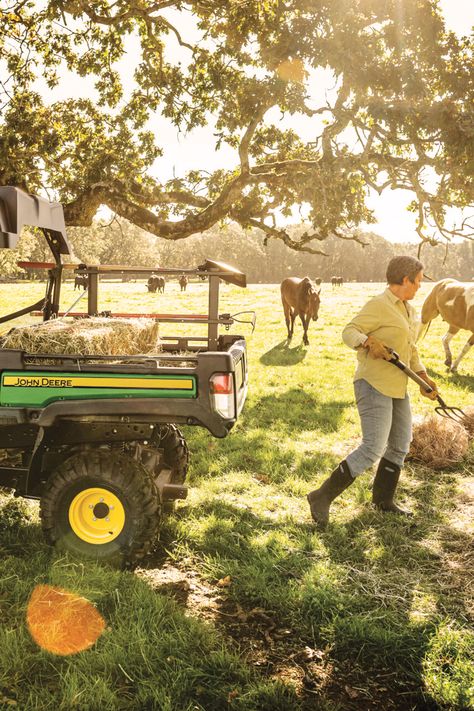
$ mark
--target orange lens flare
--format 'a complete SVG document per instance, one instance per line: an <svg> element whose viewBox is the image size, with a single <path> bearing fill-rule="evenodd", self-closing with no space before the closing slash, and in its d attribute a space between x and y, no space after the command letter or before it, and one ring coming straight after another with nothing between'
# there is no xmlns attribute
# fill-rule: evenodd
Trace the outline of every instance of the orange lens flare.
<svg viewBox="0 0 474 711"><path fill-rule="evenodd" d="M43 649L52 653L65 656L77 653L91 647L97 640L105 628L105 620L89 601L64 589L47 585L39 585L32 591L27 610L27 622L30 633L35 642Z"/></svg>

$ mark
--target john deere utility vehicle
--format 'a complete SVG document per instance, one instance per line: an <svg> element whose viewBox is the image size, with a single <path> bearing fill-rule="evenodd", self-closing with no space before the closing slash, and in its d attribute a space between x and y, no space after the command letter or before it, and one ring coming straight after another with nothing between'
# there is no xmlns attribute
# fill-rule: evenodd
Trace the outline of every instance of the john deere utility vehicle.
<svg viewBox="0 0 474 711"><path fill-rule="evenodd" d="M22 226L36 226L42 231L55 259L53 263L22 263L24 267L49 270L45 296L33 305L0 318L0 323L31 313L39 313L44 321L63 317L124 316L128 314L99 313L98 290L101 275L151 276L183 275L207 280L209 287L208 313L196 315L170 314L140 314L168 323L202 323L207 329L206 337L160 336L160 352L156 355L97 356L36 354L0 347L0 448L5 456L0 467L0 486L12 488L18 496L39 499L42 528L49 543L92 559L131 564L145 554L158 534L163 509L187 495L185 481L188 465L188 447L177 425L205 426L214 437L226 437L242 410L247 392L247 366L245 338L238 335L219 335L219 326L230 327L234 322L232 315L217 313L220 280L245 288L246 276L230 266L209 260L194 269L131 268L119 266L75 265L62 263L63 255L71 255L61 206L12 187L0 187L0 248L15 248ZM61 282L65 269L86 278L87 312L60 311Z"/></svg>

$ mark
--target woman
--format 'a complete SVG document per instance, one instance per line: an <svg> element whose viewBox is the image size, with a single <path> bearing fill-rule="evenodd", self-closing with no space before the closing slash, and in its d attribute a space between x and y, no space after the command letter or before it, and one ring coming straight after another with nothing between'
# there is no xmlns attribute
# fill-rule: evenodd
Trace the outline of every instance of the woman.
<svg viewBox="0 0 474 711"><path fill-rule="evenodd" d="M437 395L436 385L428 376L419 358L416 346L418 326L415 309L408 303L416 295L423 277L423 264L409 255L392 258L387 267L387 289L381 294L371 299L343 330L342 337L346 345L358 352L358 365L354 379L354 387L362 430L362 443L341 462L319 489L309 493L307 497L314 521L323 529L328 523L330 503L353 482L355 478L380 459L373 486L373 503L380 510L397 514L412 515L395 505L394 496L401 470L410 446L412 429L410 404L407 392L407 375L388 362L391 356L389 348L393 349L434 391L429 394L420 386L421 394L435 400Z"/></svg>

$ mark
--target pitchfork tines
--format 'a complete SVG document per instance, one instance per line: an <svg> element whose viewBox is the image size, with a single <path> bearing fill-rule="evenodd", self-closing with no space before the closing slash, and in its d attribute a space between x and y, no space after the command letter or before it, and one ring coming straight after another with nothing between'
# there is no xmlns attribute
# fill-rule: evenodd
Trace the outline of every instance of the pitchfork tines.
<svg viewBox="0 0 474 711"><path fill-rule="evenodd" d="M435 409L436 414L456 422L463 425L467 420L467 416L461 408L448 406L437 392L436 394L436 398L439 404ZM400 360L398 353L392 349L387 347L391 355L389 362L391 363L401 370L428 393L432 393L433 389L425 380L407 366L404 362Z"/></svg>
<svg viewBox="0 0 474 711"><path fill-rule="evenodd" d="M446 418L450 419L463 425L466 419L466 415L461 408L447 406L443 400L438 394L437 399L439 406L435 408L435 412L439 415Z"/></svg>

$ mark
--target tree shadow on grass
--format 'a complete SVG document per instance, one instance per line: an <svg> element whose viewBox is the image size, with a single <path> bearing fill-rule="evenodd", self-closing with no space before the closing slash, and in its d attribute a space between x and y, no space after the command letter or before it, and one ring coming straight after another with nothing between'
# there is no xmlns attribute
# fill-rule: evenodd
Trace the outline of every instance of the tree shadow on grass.
<svg viewBox="0 0 474 711"><path fill-rule="evenodd" d="M349 688L360 692L344 701L344 709L373 708L375 698L384 709L411 708L436 709L446 701L443 684L453 685L453 692L461 702L469 681L462 683L462 664L467 665L467 656L448 633L444 638L442 619L467 620L472 610L468 581L469 567L465 552L472 548L472 537L446 522L446 509L443 505L453 483L451 472L444 477L419 481L410 493L419 500L418 513L413 521L376 511L367 505L344 525L338 524L338 502L333 507L331 524L325 532L318 532L307 520L295 521L290 508L288 518L279 510L256 509L252 504L233 496L231 501L219 499L202 501L192 511L203 524L199 538L190 544L206 561L207 570L215 570L216 577L230 575L233 581L228 596L243 606L261 606L281 624L293 628L293 635L311 648L330 648L326 662L335 668L326 687L328 698L335 698ZM444 678L439 687L427 676L439 661ZM307 665L307 677L317 685L322 663ZM441 530L440 545L432 544L432 534ZM462 555L466 568L462 576L457 566ZM450 659L449 664L441 664L444 657ZM183 519L192 512L181 511Z"/></svg>
<svg viewBox="0 0 474 711"><path fill-rule="evenodd" d="M290 347L289 342L286 338L285 340L281 342L269 350L260 357L260 361L263 365L280 366L288 366L295 365L304 360L308 349L301 343L294 347Z"/></svg>
<svg viewBox="0 0 474 711"><path fill-rule="evenodd" d="M267 395L252 403L248 402L242 416L242 421L245 428L260 427L264 428L277 422L279 427L291 434L305 430L320 430L324 432L335 432L341 424L346 409L353 406L353 400L332 400L328 402L319 401L316 397L298 388L292 388L284 393L277 395Z"/></svg>
<svg viewBox="0 0 474 711"><path fill-rule="evenodd" d="M447 492L439 482L421 482L413 494L420 500L419 515L412 520L366 508L343 527L333 522L322 536L334 563L350 570L354 594L352 608L346 611L335 628L334 653L344 661L355 648L365 649L362 667L366 667L367 674L389 688L391 695L402 691L408 708L435 709L457 696L458 708L463 708L469 696L469 679L462 683L462 665L468 666L468 658L449 634L443 639L443 620L464 621L472 618L472 536L449 525L441 502L446 499ZM430 668L435 670L434 681L428 678ZM430 540L436 529L438 545ZM396 668L396 682L389 673ZM461 628L457 628L460 641L463 633ZM392 695L390 709L396 700ZM349 686L353 683L349 675Z"/></svg>
<svg viewBox="0 0 474 711"><path fill-rule="evenodd" d="M298 665L305 671L305 682L302 692L303 708L318 708L309 704L324 699L344 703L344 709L372 708L363 692L356 701L344 698L347 688L365 689L374 704L374 699L380 702L378 708L393 709L409 695L418 700L422 672L414 678L404 668L404 655L391 648L393 643L413 645L413 639L385 628L387 621L381 622L380 604L386 605L383 574L379 583L369 590L364 586L367 567L366 545L353 534L374 523L376 514L363 513L350 532L346 526L332 525L328 532L320 535L323 545L319 554L308 550L297 542L298 538L309 540L315 533L313 527L305 523L291 523L292 543L281 542L280 533L286 529L285 522L266 513L257 513L246 506L219 500L201 502L195 510L201 520L206 522L199 538L190 548L206 560L207 571L217 579L229 576L231 583L226 593L227 602L233 601L242 611L263 610L271 625L266 637L267 658L271 658L277 642L273 637L272 629L290 628L294 646L290 651L295 658L303 648L316 650L318 655L316 664L298 658ZM395 667L399 686L389 689L390 675ZM318 695L318 673L325 674L325 686ZM422 657L425 648L418 639L416 643ZM398 618L404 611L408 618L409 602L406 611L397 610ZM348 570L354 582L345 581ZM395 598L396 586L389 591ZM391 701L386 699L388 687ZM385 687L381 693L376 685ZM329 562L324 549L329 552Z"/></svg>
<svg viewBox="0 0 474 711"><path fill-rule="evenodd" d="M419 503L419 515L412 522L365 507L344 525L339 524L341 499L334 506L332 522L327 531L319 534L308 521L285 519L277 509L256 511L237 496L230 502L217 497L180 509L165 531L164 543L172 551L179 525L189 548L217 576L231 575L231 587L224 594L250 611L262 606L278 632L283 626L291 629L294 648L286 656L301 654L305 645L319 653L312 662L294 656L305 673L306 683L315 683L307 697L309 710L332 698L345 709L434 709L442 707L443 695L442 683L460 684L457 638L442 635L440 619L469 620L467 578L460 578L458 567L450 565L472 548L472 538L446 521L446 504L455 483L456 471L433 475L421 470L421 476L410 491ZM37 526L25 526L15 504L3 524L12 544L30 552ZM440 682L435 701L425 688L427 663L436 668ZM104 590L104 602L115 611L116 601L113 586ZM278 651L275 631L266 629L267 648ZM436 549L429 538L442 527L443 534ZM190 529L202 523L199 537L185 532L189 521ZM185 620L173 613L176 629L184 628ZM29 573L33 585L39 572L37 567ZM187 691L186 702L195 698L195 689ZM425 597L434 609L419 606ZM189 654L190 645L182 644L181 654ZM116 643L127 644L125 630ZM156 654L154 660L155 670L163 658ZM297 708L293 701L279 709ZM211 698L206 708L217 708ZM218 699L224 708L226 694ZM128 590L123 592L124 600L129 598ZM206 654L214 648L208 644ZM319 691L325 677L326 685Z"/></svg>
<svg viewBox="0 0 474 711"><path fill-rule="evenodd" d="M323 452L312 444L312 437L335 433L343 425L346 409L354 406L351 400L320 402L317 397L298 388L293 388L282 394L269 395L248 403L231 437L219 441L211 440L200 432L189 432L189 439L193 457L191 481L199 482L200 478L220 477L223 471L242 470L258 474L265 474L271 483L280 483L286 480L290 471L292 477L299 477L305 481L312 480L318 473L331 471L338 457L333 451ZM300 442L301 432L310 432L309 441ZM287 443L295 438L295 446Z"/></svg>
<svg viewBox="0 0 474 711"><path fill-rule="evenodd" d="M22 520L22 511L13 499L13 504L7 503L7 512L0 502L1 540L3 557L0 561L0 603L4 613L0 676L5 682L0 690L0 707L10 704L27 711L39 708L71 708L77 705L77 688L81 689L80 708L189 709L199 703L199 708L216 711L227 708L230 693L243 698L252 697L255 704L242 708L283 711L298 708L298 700L292 687L262 675L248 663L245 655L237 652L227 639L216 635L214 626L185 612L168 594L161 594L138 576L111 570L107 567L56 552L41 541L39 526ZM91 602L107 622L107 633L99 637L90 651L87 647L79 655L59 656L35 645L29 635L26 614L32 593L39 584L58 587ZM73 639L83 633L84 617L77 614L78 607L68 609L66 600L54 609L48 606L45 620L60 640L65 627L69 627ZM124 664L130 684L118 673L103 674L103 670L121 668L119 662ZM59 619L55 628L50 621L55 613ZM27 550L28 554L19 558L20 550ZM35 688L34 700L30 688ZM14 681L10 670L15 669Z"/></svg>

